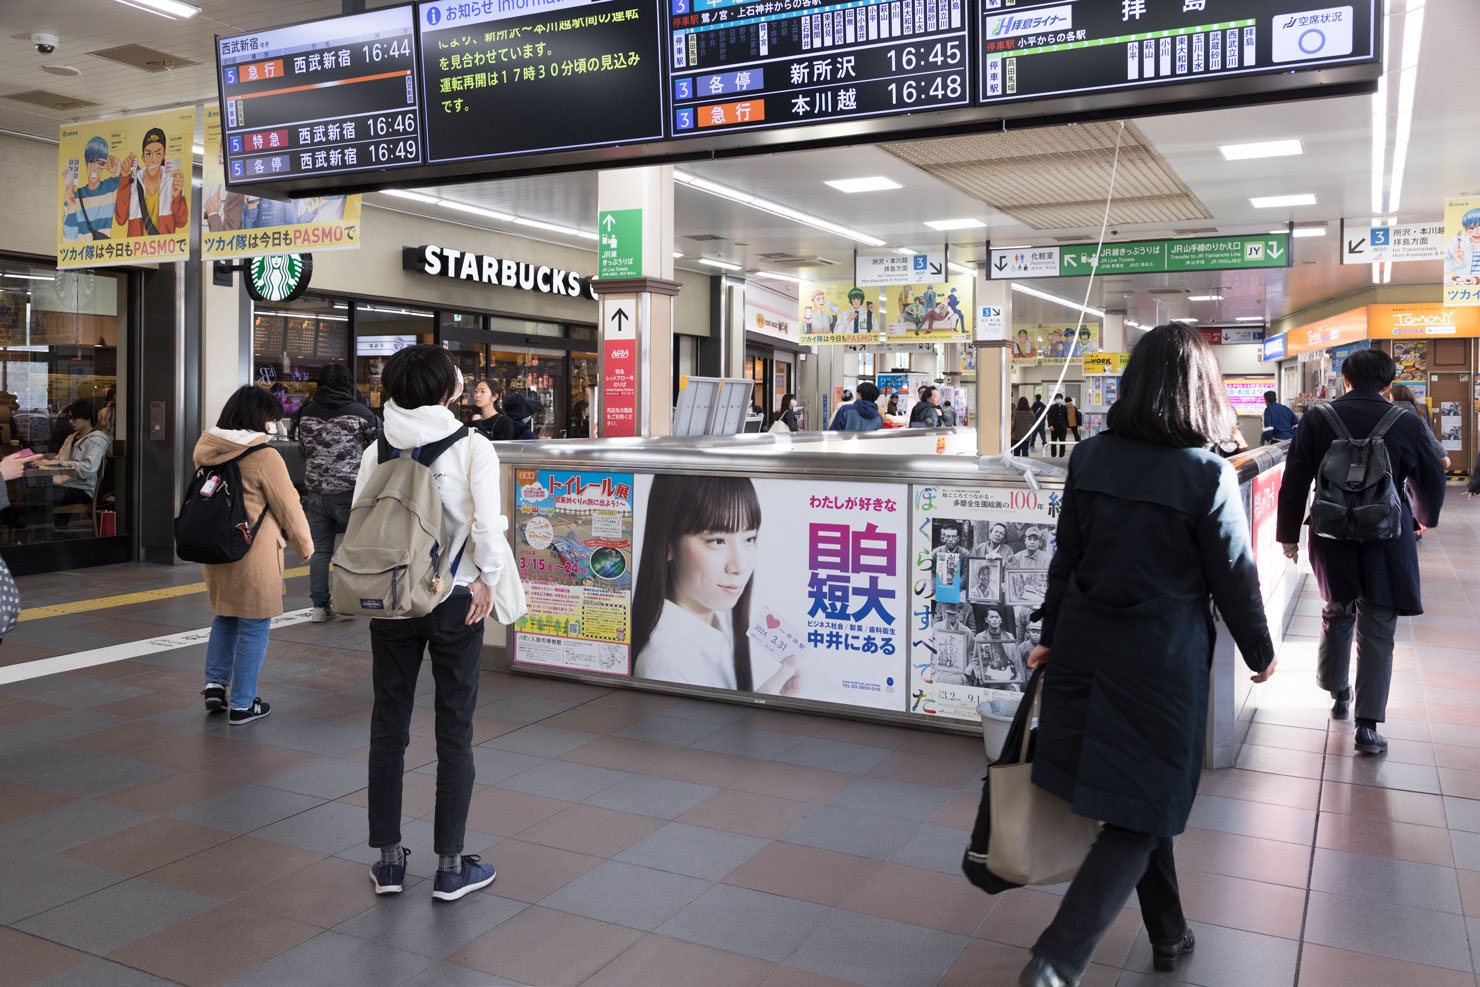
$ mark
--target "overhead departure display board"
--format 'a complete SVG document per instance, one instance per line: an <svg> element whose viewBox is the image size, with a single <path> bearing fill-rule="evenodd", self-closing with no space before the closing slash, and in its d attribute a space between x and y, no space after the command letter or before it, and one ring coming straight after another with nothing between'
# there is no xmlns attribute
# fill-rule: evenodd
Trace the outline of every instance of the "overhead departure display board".
<svg viewBox="0 0 1480 987"><path fill-rule="evenodd" d="M965 0L869 0L845 2L801 0L666 0L669 10L670 129L675 137L806 124L969 104L970 51Z"/></svg>
<svg viewBox="0 0 1480 987"><path fill-rule="evenodd" d="M1313 8L1307 0L1075 0L1004 5L1004 0L981 0L981 74L978 101L985 104L1115 92L1199 81L1219 81L1376 60L1378 0Z"/></svg>
<svg viewBox="0 0 1480 987"><path fill-rule="evenodd" d="M467 0L439 0L417 4L430 163L658 141L663 138L663 99L659 8L653 0L507 0L471 3Z"/></svg>
<svg viewBox="0 0 1480 987"><path fill-rule="evenodd" d="M418 164L423 160L415 60L414 25L410 7L396 7L217 40L225 165L228 184L308 176L317 177Z"/></svg>

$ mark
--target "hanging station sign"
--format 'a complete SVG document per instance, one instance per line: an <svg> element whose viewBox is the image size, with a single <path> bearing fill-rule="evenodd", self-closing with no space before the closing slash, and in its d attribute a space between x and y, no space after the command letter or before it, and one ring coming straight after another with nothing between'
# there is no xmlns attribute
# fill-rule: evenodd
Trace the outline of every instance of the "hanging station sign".
<svg viewBox="0 0 1480 987"><path fill-rule="evenodd" d="M437 245L424 245L415 247L402 247L402 269L430 275L561 296L596 298L589 279L574 271L535 263Z"/></svg>
<svg viewBox="0 0 1480 987"><path fill-rule="evenodd" d="M990 251L989 278L1001 280L1017 280L1048 277L1078 277L1216 270L1237 270L1288 267L1292 262L1289 234L1281 233L1255 236L1231 236L1119 242L1094 245L1055 247L1023 247Z"/></svg>

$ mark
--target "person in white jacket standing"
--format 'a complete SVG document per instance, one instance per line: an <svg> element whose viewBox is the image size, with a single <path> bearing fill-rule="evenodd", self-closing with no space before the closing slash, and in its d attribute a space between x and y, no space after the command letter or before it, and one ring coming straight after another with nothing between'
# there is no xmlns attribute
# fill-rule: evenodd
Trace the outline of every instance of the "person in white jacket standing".
<svg viewBox="0 0 1480 987"><path fill-rule="evenodd" d="M445 541L458 551L452 594L426 616L403 619L374 619L370 622L374 693L369 760L368 802L370 845L381 850L381 860L371 868L377 894L400 893L405 877L407 852L401 844L402 778L418 672L427 652L435 682L435 736L438 756L433 846L439 858L432 898L450 902L493 882L496 869L462 850L475 773L471 747L474 711L477 704L483 624L490 613L502 559L498 542L508 526L500 505L497 455L488 441L466 429L449 407L461 397L462 379L447 351L435 345L415 345L398 351L385 365L382 381L390 399L385 408L384 435L392 449L411 450L443 440L460 430L465 434L430 465L442 503ZM364 454L354 490L357 501L379 461L373 444Z"/></svg>

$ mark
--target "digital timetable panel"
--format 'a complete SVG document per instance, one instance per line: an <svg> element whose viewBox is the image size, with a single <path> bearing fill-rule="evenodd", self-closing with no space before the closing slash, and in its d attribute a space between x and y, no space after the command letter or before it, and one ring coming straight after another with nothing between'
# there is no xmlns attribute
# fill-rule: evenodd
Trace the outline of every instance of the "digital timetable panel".
<svg viewBox="0 0 1480 987"><path fill-rule="evenodd" d="M981 54L979 103L992 104L1067 96L1097 95L1181 83L1210 81L1230 83L1229 95L1235 95L1240 78L1377 60L1377 0L1342 5L1312 7L1309 0L1082 0L1010 4L1000 0L981 0Z"/></svg>
<svg viewBox="0 0 1480 987"><path fill-rule="evenodd" d="M423 162L415 56L414 24L410 7L397 7L237 36L217 39L225 164L228 183L340 174Z"/></svg>
<svg viewBox="0 0 1480 987"><path fill-rule="evenodd" d="M663 139L661 39L658 6L651 0L438 0L417 4L425 98L429 162L445 162L656 141Z"/></svg>
<svg viewBox="0 0 1480 987"><path fill-rule="evenodd" d="M665 0L668 6L669 127L674 138L807 124L967 105L972 74L967 0L741 0Z"/></svg>

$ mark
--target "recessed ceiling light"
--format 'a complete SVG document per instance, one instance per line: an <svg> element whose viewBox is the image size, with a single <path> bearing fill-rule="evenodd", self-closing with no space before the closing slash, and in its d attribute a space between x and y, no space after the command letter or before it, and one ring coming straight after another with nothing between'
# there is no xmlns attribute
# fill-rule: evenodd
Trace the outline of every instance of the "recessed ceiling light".
<svg viewBox="0 0 1480 987"><path fill-rule="evenodd" d="M1267 141L1222 145L1218 148L1227 161L1298 155L1303 154L1303 144L1297 139Z"/></svg>
<svg viewBox="0 0 1480 987"><path fill-rule="evenodd" d="M1183 318L1173 319L1172 321L1185 324L1191 324L1198 323L1200 320L1196 318L1188 317Z"/></svg>
<svg viewBox="0 0 1480 987"><path fill-rule="evenodd" d="M408 190L391 188L380 190L382 194L425 204L436 204L438 201L435 197Z"/></svg>
<svg viewBox="0 0 1480 987"><path fill-rule="evenodd" d="M1263 316L1242 316L1236 317L1235 321L1244 322L1264 322L1265 320Z"/></svg>
<svg viewBox="0 0 1480 987"><path fill-rule="evenodd" d="M961 218L932 221L926 221L924 225L939 231L947 231L961 229L984 227L986 224L976 218Z"/></svg>
<svg viewBox="0 0 1480 987"><path fill-rule="evenodd" d="M172 19L177 18L189 19L200 13L202 8L194 4L185 2L181 0L116 0L122 4Z"/></svg>
<svg viewBox="0 0 1480 987"><path fill-rule="evenodd" d="M1188 300L1196 302L1219 301L1223 300L1223 296L1216 294L1209 294L1207 295L1196 295L1188 296Z"/></svg>
<svg viewBox="0 0 1480 987"><path fill-rule="evenodd" d="M684 257L684 253L677 251L673 251L673 259L678 259Z"/></svg>
<svg viewBox="0 0 1480 987"><path fill-rule="evenodd" d="M1293 236L1297 238L1318 237L1327 235L1327 228L1324 226L1313 226L1311 227L1298 227L1294 229Z"/></svg>
<svg viewBox="0 0 1480 987"><path fill-rule="evenodd" d="M910 248L906 248L903 247L899 248L895 248L895 253L906 256L912 256L920 252Z"/></svg>
<svg viewBox="0 0 1480 987"><path fill-rule="evenodd" d="M708 258L699 258L699 263L729 271L736 271L741 270L741 266Z"/></svg>
<svg viewBox="0 0 1480 987"><path fill-rule="evenodd" d="M1274 208L1315 205L1317 201L1315 194L1304 193L1278 196L1252 197L1248 200L1254 208Z"/></svg>
<svg viewBox="0 0 1480 987"><path fill-rule="evenodd" d="M829 180L823 183L842 192L851 194L856 193L887 190L902 188L901 184L882 176Z"/></svg>
<svg viewBox="0 0 1480 987"><path fill-rule="evenodd" d="M799 284L805 283L803 279L794 275L771 271L759 270L753 273L753 277L764 279L772 279Z"/></svg>

